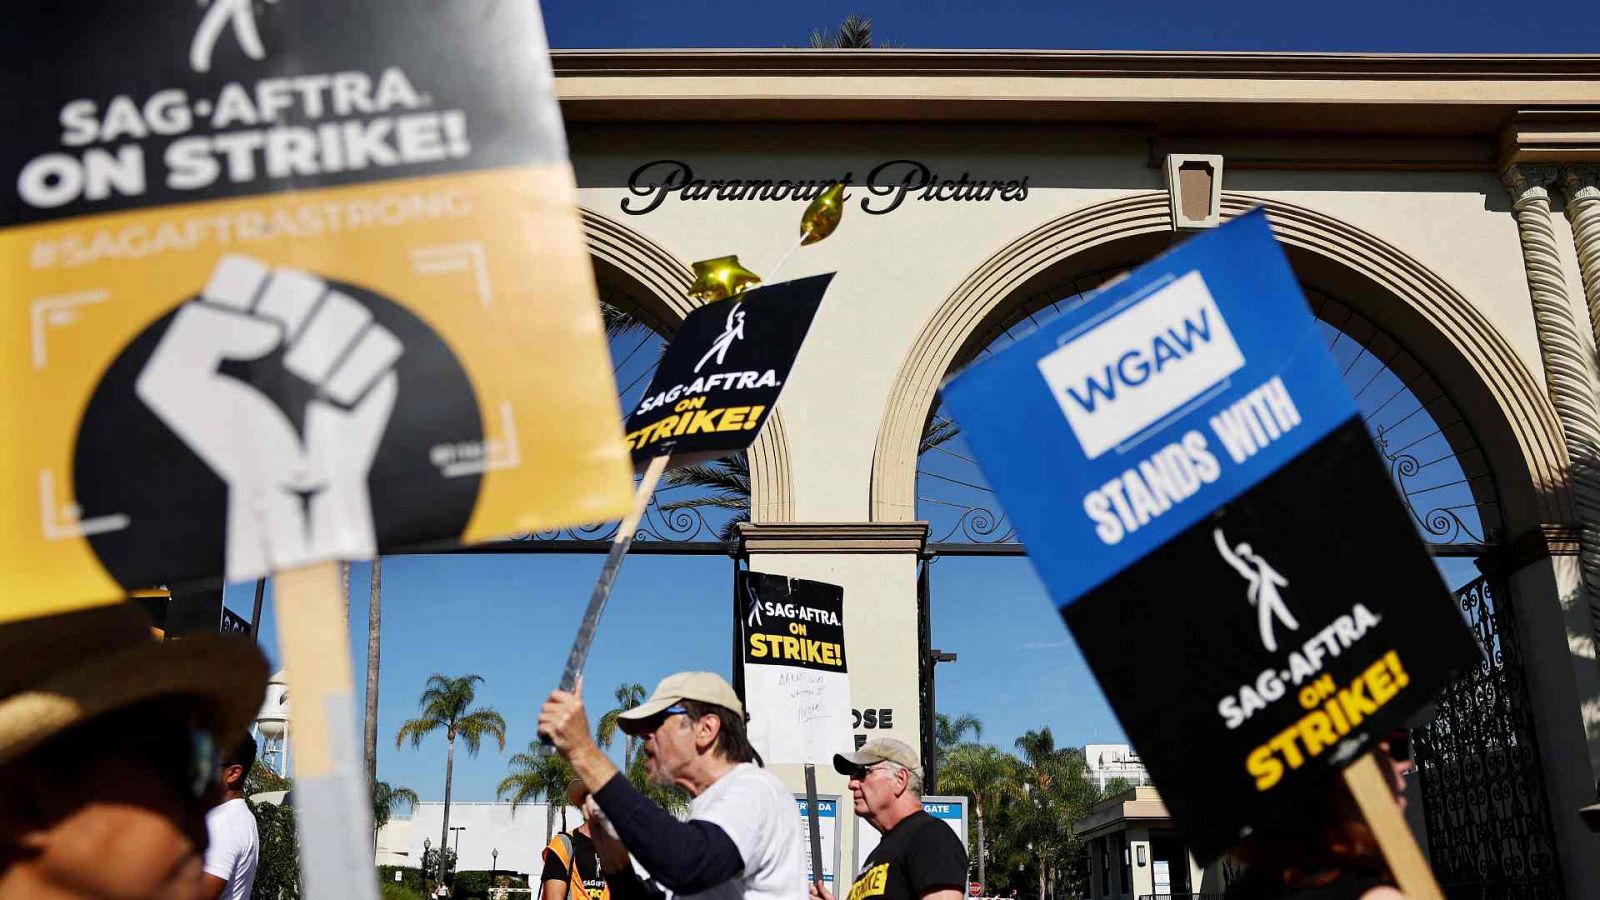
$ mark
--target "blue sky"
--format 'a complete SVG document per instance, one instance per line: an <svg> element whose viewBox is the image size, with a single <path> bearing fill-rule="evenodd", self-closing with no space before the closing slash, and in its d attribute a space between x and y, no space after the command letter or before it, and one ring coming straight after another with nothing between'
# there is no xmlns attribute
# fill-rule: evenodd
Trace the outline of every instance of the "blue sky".
<svg viewBox="0 0 1600 900"><path fill-rule="evenodd" d="M381 677L379 695L379 777L417 790L424 800L442 800L445 745L442 735L427 738L418 750L394 748L394 736L403 722L417 714L417 697L431 672L483 675L478 703L498 709L508 721L507 750L502 754L491 742L475 760L458 751L454 798L489 801L510 757L533 738L538 705L556 683L602 557L549 554L504 555L392 556L384 561ZM1049 724L1061 745L1123 741L1122 732L1077 650L1025 560L944 557L933 568L933 646L960 654L958 662L938 667L938 703L943 711L976 713L985 723L985 739L1007 748L1026 730ZM589 663L587 683L593 709L608 709L611 690L624 680L638 680L649 689L661 675L686 668L728 672L731 562L727 558L636 555L626 561ZM352 664L360 702L365 665L368 565L352 568ZM228 607L248 617L254 586L238 584L227 592ZM275 620L269 589L262 631L264 649L276 661ZM1468 567L1457 561L1451 583L1469 580Z"/></svg>
<svg viewBox="0 0 1600 900"><path fill-rule="evenodd" d="M544 6L552 47L774 47L803 45L813 28L831 28L852 11L874 17L878 39L909 47L1537 52L1585 52L1600 46L1600 16L1511 16L1481 0L1459 3L1358 0L1323 6L1260 1L1209 3L1082 1L1070 5L1045 2L814 4L708 0L643 3L612 0L547 0ZM532 554L391 557L385 562L379 744L380 777L432 799L442 798L444 740L433 736L418 750L394 748L394 734L416 712L416 697L431 672L482 674L479 702L502 711L509 725L506 751L488 745L477 759L457 757L455 796L463 800L490 800L508 757L531 741L538 704L557 678L602 557ZM1050 725L1061 745L1121 741L1121 730L1025 559L943 558L933 568L933 645L960 653L960 662L939 668L938 695L941 711L978 713L987 739L1006 748L1027 729ZM624 567L587 672L596 716L620 681L639 681L650 687L661 674L688 668L729 669L729 559L635 555ZM357 564L352 574L352 663L360 696L366 637L367 565ZM656 355L649 346L618 366L618 381L638 393L639 366ZM248 616L252 587L240 584L228 591L228 606ZM265 650L276 659L271 593L262 630ZM1470 564L1459 561L1446 566L1451 585L1471 579ZM620 359L636 346L632 339L612 349Z"/></svg>
<svg viewBox="0 0 1600 900"><path fill-rule="evenodd" d="M488 745L476 760L457 757L454 796L467 800L491 799L508 757L533 738L538 705L557 680L601 560L600 555L473 555L388 557L384 563L379 735L380 777L415 788L425 799L442 799L444 748L443 736L428 738L419 750L394 749L394 735L405 720L417 714L417 696L431 672L484 675L478 702L499 709L509 724L505 754ZM943 558L934 565L933 646L960 654L958 663L939 666L938 696L940 709L977 713L986 725L985 737L1006 747L1025 730L1049 724L1066 744L1121 740L1121 731L1025 560ZM731 563L727 558L636 555L626 560L588 667L587 684L593 708L607 709L612 689L624 680L638 680L650 689L662 674L689 668L729 672ZM368 565L358 563L352 570L352 660L359 696L365 664ZM238 585L228 591L228 606L248 617L254 586ZM263 646L277 659L270 591L263 622Z"/></svg>
<svg viewBox="0 0 1600 900"><path fill-rule="evenodd" d="M981 3L948 0L794 3L755 0L543 0L551 46L558 48L722 47L804 46L813 28L830 29L851 12L872 17L876 38L911 48L1037 48L1570 53L1600 49L1600 17L1582 14L1576 6L1542 15L1509 14L1506 7L1483 0L1348 0L1338 3L1287 3L1280 0L1221 0L1205 3L1153 0L1131 3L1122 0L991 0Z"/></svg>

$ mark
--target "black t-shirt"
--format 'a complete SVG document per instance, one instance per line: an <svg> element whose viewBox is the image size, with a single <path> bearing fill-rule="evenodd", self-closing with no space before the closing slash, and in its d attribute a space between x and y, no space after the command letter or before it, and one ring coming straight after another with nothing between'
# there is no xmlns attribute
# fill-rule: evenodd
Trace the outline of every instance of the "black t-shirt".
<svg viewBox="0 0 1600 900"><path fill-rule="evenodd" d="M952 888L965 893L967 857L960 840L950 827L919 809L890 830L868 857L845 900L868 900L873 897L888 900L916 900L929 889Z"/></svg>
<svg viewBox="0 0 1600 900"><path fill-rule="evenodd" d="M581 833L567 833L571 840L572 856L589 898L571 896L569 871L556 854L547 848L544 853L544 863L540 883L552 880L559 881L569 886L568 900L606 900L606 885L594 845L589 837Z"/></svg>

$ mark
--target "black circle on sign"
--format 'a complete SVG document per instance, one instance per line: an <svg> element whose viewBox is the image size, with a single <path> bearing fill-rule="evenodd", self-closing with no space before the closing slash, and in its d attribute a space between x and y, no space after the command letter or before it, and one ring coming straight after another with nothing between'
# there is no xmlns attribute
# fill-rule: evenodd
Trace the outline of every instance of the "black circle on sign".
<svg viewBox="0 0 1600 900"><path fill-rule="evenodd" d="M99 381L80 423L74 454L74 488L82 519L122 513L131 519L128 528L90 536L88 542L111 577L126 589L215 581L224 573L228 489L223 481L135 394L135 382L176 314L176 308L148 326L124 348ZM329 280L327 284L358 302L399 340L404 350L395 364L397 398L367 478L378 547L395 548L448 540L462 533L476 504L482 477L476 473L447 478L430 458L430 448L484 440L483 425L469 377L452 351L426 323L397 303L355 285ZM276 402L295 422L312 392L310 385L282 368L283 347L248 363L224 362L219 373L247 381ZM195 372L196 379L213 373Z"/></svg>

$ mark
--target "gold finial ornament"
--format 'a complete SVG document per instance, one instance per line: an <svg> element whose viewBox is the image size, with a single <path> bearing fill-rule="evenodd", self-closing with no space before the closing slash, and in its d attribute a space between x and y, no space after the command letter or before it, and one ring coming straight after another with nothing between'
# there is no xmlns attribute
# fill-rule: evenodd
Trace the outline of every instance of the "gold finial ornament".
<svg viewBox="0 0 1600 900"><path fill-rule="evenodd" d="M715 302L743 292L760 284L762 280L759 276L742 266L735 254L723 257L696 262L692 266L696 278L687 293L689 297L703 303Z"/></svg>
<svg viewBox="0 0 1600 900"><path fill-rule="evenodd" d="M809 204L803 214L800 228L802 245L808 245L819 242L831 235L838 226L841 220L844 206L844 193L845 187L843 183L835 183L820 194Z"/></svg>

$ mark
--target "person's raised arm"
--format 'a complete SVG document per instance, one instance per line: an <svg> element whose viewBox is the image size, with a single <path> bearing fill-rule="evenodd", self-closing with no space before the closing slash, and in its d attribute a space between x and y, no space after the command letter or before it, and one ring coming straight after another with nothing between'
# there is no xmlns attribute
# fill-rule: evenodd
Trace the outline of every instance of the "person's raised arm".
<svg viewBox="0 0 1600 900"><path fill-rule="evenodd" d="M718 824L696 820L682 823L636 790L595 743L590 733L582 700L581 680L575 692L552 691L539 716L539 733L548 736L601 808L626 847L656 882L677 893L698 893L729 880L743 871L745 863L732 839Z"/></svg>

